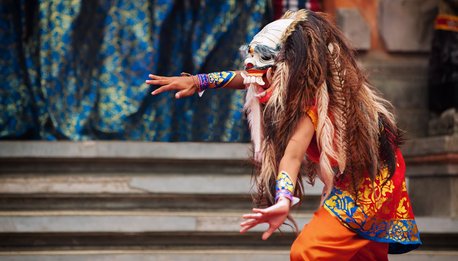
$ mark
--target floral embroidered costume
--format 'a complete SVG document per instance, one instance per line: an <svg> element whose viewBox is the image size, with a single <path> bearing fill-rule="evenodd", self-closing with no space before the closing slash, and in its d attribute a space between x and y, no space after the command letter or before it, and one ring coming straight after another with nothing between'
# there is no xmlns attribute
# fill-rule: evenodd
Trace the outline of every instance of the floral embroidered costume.
<svg viewBox="0 0 458 261"><path fill-rule="evenodd" d="M396 148L396 168L392 177L389 178L388 168L381 169L380 174L373 180L367 175L361 180L357 187L357 198L353 192L351 176L342 176L336 179L333 189L328 197L324 201L323 207L331 214L339 219L343 225L352 230L357 232L361 237L375 241L389 243L389 253L404 253L416 248L421 244L410 201L407 191L405 177L405 165L403 157L400 150ZM307 155L308 159L314 162L319 162L319 151L316 142L316 137L308 147ZM307 113L316 127L317 117L316 108L312 108Z"/></svg>

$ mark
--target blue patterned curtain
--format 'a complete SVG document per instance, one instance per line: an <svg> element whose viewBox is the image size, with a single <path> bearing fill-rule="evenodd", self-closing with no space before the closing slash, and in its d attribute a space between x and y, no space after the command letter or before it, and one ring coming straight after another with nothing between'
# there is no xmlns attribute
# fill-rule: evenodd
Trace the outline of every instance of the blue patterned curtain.
<svg viewBox="0 0 458 261"><path fill-rule="evenodd" d="M245 120L241 111L244 93L222 89L206 92L202 98L194 97L175 101L172 93L150 96L153 87L143 84L149 72L164 75L178 75L182 72L196 73L240 68L239 46L249 41L268 19L270 7L265 0L243 1L227 0L223 1L197 0L174 1L86 0L75 1L57 0L13 0L0 2L0 139L43 139L48 140L65 139L76 140L107 139L165 141L248 141L248 134Z"/></svg>

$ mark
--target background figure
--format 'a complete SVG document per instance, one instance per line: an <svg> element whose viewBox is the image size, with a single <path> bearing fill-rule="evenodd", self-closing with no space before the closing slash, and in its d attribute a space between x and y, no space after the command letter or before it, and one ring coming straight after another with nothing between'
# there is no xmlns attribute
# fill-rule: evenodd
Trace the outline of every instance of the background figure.
<svg viewBox="0 0 458 261"><path fill-rule="evenodd" d="M430 111L439 114L450 108L458 109L458 0L441 0L439 4L439 13L436 19L434 36L432 44L429 73L429 107Z"/></svg>
<svg viewBox="0 0 458 261"><path fill-rule="evenodd" d="M273 7L274 13L274 20L276 20L280 18L287 10L296 11L300 9L308 9L314 11L321 11L322 7L323 1L317 0L272 0Z"/></svg>

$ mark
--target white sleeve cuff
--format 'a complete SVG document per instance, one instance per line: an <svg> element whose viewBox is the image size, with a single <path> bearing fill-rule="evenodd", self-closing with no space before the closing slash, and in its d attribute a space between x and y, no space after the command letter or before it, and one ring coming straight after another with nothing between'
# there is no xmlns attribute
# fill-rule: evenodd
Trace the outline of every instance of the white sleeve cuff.
<svg viewBox="0 0 458 261"><path fill-rule="evenodd" d="M293 206L300 202L300 199L297 197L293 197L291 202L291 206Z"/></svg>

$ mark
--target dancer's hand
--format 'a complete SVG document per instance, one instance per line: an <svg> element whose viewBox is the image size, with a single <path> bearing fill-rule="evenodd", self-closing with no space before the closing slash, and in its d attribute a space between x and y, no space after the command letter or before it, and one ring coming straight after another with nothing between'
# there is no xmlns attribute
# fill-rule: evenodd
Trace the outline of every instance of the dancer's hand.
<svg viewBox="0 0 458 261"><path fill-rule="evenodd" d="M283 224L289 213L291 203L288 199L281 197L277 203L268 208L264 209L260 209L254 208L253 213L249 214L244 214L243 218L247 220L240 224L242 228L241 227L240 233L243 233L254 227L259 224L264 223L269 223L269 228L263 233L262 238L263 240L267 240L273 233L276 230Z"/></svg>
<svg viewBox="0 0 458 261"><path fill-rule="evenodd" d="M160 86L150 94L155 95L165 92L174 90L179 91L175 94L175 98L179 99L180 98L190 96L196 92L198 87L192 77L193 76L185 77L187 76L170 77L160 76L149 74L149 78L152 80L146 80L145 83Z"/></svg>

